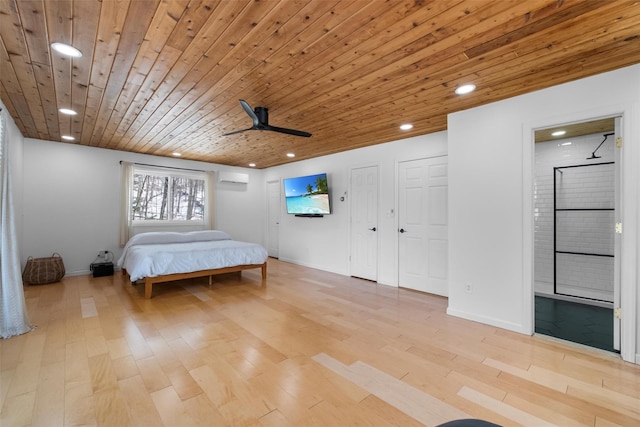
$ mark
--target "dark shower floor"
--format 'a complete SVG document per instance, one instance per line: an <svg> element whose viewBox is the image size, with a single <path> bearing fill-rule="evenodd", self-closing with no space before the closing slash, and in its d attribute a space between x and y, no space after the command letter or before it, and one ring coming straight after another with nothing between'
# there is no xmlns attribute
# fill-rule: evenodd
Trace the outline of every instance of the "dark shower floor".
<svg viewBox="0 0 640 427"><path fill-rule="evenodd" d="M619 352L613 349L613 309L607 308L536 296L535 301L535 332L554 337L613 352Z"/></svg>

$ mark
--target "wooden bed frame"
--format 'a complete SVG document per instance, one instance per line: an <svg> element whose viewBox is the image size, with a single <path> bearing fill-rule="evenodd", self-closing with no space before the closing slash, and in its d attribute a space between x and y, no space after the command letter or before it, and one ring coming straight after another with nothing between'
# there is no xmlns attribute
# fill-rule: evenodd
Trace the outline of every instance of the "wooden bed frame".
<svg viewBox="0 0 640 427"><path fill-rule="evenodd" d="M158 283L180 280L198 277L209 276L209 285L211 285L213 275L235 272L240 272L248 269L261 268L262 280L266 280L267 270L267 263L266 261L262 264L256 264L242 265L206 270L202 270L184 273L178 273L145 278L145 299L151 299L153 284ZM126 269L122 269L123 274L127 274Z"/></svg>

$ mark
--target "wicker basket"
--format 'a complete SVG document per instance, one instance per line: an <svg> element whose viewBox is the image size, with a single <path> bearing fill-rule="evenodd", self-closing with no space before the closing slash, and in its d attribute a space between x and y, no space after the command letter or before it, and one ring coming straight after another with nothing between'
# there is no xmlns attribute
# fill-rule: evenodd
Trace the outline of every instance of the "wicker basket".
<svg viewBox="0 0 640 427"><path fill-rule="evenodd" d="M35 285L51 283L59 281L65 274L65 269L62 257L58 253L54 253L51 257L36 258L30 257L27 260L22 276L24 284L31 284Z"/></svg>

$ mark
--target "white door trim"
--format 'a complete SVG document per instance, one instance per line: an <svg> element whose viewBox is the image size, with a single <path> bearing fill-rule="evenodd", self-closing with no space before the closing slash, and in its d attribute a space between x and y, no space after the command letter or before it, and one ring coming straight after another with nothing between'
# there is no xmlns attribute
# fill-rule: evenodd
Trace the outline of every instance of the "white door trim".
<svg viewBox="0 0 640 427"><path fill-rule="evenodd" d="M533 285L534 245L533 196L534 168L534 133L536 129L547 128L555 125L581 122L609 117L622 116L623 152L621 156L621 216L623 223L623 230L621 247L621 306L622 310L621 331L621 356L623 360L640 364L640 352L636 354L638 283L638 250L640 213L638 208L640 188L637 164L640 165L640 120L640 108L637 103L630 103L607 106L587 111L574 112L562 116L545 118L523 124L522 185L523 257L522 261L523 311L522 323L523 331L530 334L534 334L534 290Z"/></svg>

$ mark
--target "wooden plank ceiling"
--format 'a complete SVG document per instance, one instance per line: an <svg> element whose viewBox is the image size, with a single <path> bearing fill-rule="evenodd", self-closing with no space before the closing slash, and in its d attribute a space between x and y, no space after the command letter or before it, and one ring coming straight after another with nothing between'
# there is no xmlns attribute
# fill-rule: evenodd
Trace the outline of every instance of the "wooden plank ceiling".
<svg viewBox="0 0 640 427"><path fill-rule="evenodd" d="M240 166L254 162L261 168L446 129L446 114L640 62L640 3L636 1L578 0L496 0L385 0L0 0L0 97L25 137L61 141L62 134L74 137L77 144L165 156L179 151L183 158ZM312 132L309 138L255 130L226 137L224 133L250 127L252 123L237 99L269 109L270 124ZM84 56L70 60L50 49L51 42L72 43ZM455 86L474 82L478 90L462 97L453 93ZM73 108L78 114L72 117L60 114L58 108ZM407 122L415 124L411 131L400 131L398 125ZM295 159L286 158L286 152L295 152Z"/></svg>

